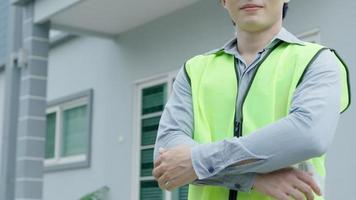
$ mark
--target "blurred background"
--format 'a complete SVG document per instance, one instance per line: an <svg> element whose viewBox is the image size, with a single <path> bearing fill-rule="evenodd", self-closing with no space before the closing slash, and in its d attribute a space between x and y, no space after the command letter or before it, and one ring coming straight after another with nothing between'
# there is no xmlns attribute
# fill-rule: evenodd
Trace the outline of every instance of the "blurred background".
<svg viewBox="0 0 356 200"><path fill-rule="evenodd" d="M92 199L129 200L185 200L187 193L187 186L168 192L161 191L151 175L153 147L160 116L171 90L175 75L188 58L222 46L227 41L234 36L234 28L225 10L214 0L61 0L0 0L0 196L0 200L27 199L61 200ZM305 41L317 42L337 50L349 66L351 85L356 75L355 65L356 29L356 2L351 0L336 1L332 0L293 0L283 26ZM352 126L356 112L354 104L342 115L334 141L327 155L326 200L354 200L353 185L356 176L353 172L356 167L355 155L356 135ZM356 89L351 87L353 93Z"/></svg>

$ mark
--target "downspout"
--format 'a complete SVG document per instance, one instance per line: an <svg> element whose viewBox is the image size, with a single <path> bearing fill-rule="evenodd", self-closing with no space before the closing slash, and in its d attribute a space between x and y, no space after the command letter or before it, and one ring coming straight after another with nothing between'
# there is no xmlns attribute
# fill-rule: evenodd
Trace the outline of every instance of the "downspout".
<svg viewBox="0 0 356 200"><path fill-rule="evenodd" d="M4 103L4 113L0 113L4 115L3 127L1 127L3 133L0 141L2 149L0 156L2 160L0 168L0 199L13 200L15 195L15 180L16 158L17 121L18 117L20 81L20 70L17 66L17 61L16 54L20 49L22 45L22 9L16 6L9 5L9 13L7 29L7 48L5 68L5 80Z"/></svg>

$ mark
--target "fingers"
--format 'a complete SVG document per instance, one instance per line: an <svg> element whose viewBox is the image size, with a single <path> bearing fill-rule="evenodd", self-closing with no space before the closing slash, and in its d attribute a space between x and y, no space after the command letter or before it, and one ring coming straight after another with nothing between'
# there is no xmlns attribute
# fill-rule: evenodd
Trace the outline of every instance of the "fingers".
<svg viewBox="0 0 356 200"><path fill-rule="evenodd" d="M190 179L191 176L183 172L177 172L175 173L164 173L161 177L157 179L159 185L161 189L165 189L170 191L176 188L184 185L190 182L191 182Z"/></svg>
<svg viewBox="0 0 356 200"><path fill-rule="evenodd" d="M174 189L178 186L181 181L179 177L173 178L169 177L165 174L163 174L158 180L157 178L159 186L162 189L169 190L169 191Z"/></svg>
<svg viewBox="0 0 356 200"><path fill-rule="evenodd" d="M305 172L298 170L297 171L297 176L300 180L304 182L310 186L314 192L320 196L322 195L321 192L320 188L318 186L313 179L312 176Z"/></svg>
<svg viewBox="0 0 356 200"><path fill-rule="evenodd" d="M177 183L176 185L175 181L167 181L162 185L164 185L163 188L160 189L164 189L170 191L175 190L173 189L177 188Z"/></svg>
<svg viewBox="0 0 356 200"><path fill-rule="evenodd" d="M192 182L189 175L182 173L178 174L175 174L177 175L173 176L169 179L162 178L163 182L164 180L166 184L164 184L165 189L170 191L182 186L188 184Z"/></svg>
<svg viewBox="0 0 356 200"><path fill-rule="evenodd" d="M307 199L308 200L314 200L314 195L312 190L311 187L302 181L298 180L296 180L295 185L296 188L303 193L304 193L304 194Z"/></svg>
<svg viewBox="0 0 356 200"><path fill-rule="evenodd" d="M169 184L167 186L167 190L172 190L183 185L184 185L185 181L187 178L184 174L180 174L169 180Z"/></svg>
<svg viewBox="0 0 356 200"><path fill-rule="evenodd" d="M174 180L169 180L167 177L163 176L159 179L158 183L160 188L164 190L169 190L169 191L173 190L176 186L176 184Z"/></svg>
<svg viewBox="0 0 356 200"><path fill-rule="evenodd" d="M165 167L162 165L157 166L159 167L155 167L152 173L153 176L158 180L163 174L165 170Z"/></svg>
<svg viewBox="0 0 356 200"><path fill-rule="evenodd" d="M196 175L192 166L190 155L190 151L189 147L181 146L183 147L177 147L167 150L160 148L159 151L159 156L154 163L154 168L152 174L159 183L160 188L170 190L180 186L180 184L191 182L191 178L192 179L196 178Z"/></svg>
<svg viewBox="0 0 356 200"><path fill-rule="evenodd" d="M167 181L163 183L162 182L163 188L161 186L161 189L166 189L164 190L173 191L171 190L175 189L174 182L175 181L169 180Z"/></svg>
<svg viewBox="0 0 356 200"><path fill-rule="evenodd" d="M292 187L291 186L288 190L287 194L292 197L294 198L292 199L299 200L304 200L304 195L299 189ZM312 198L311 200L313 200Z"/></svg>
<svg viewBox="0 0 356 200"><path fill-rule="evenodd" d="M166 157L162 154L168 151L167 150L163 148L159 148L160 155L154 162L154 168L152 172L152 175L157 179L162 175L164 171L164 167L162 166L161 165L165 158Z"/></svg>
<svg viewBox="0 0 356 200"><path fill-rule="evenodd" d="M288 194L281 192L277 192L274 194L272 194L272 197L277 199L280 200L290 200L290 196L289 198Z"/></svg>
<svg viewBox="0 0 356 200"><path fill-rule="evenodd" d="M168 179L165 175L163 175L158 179L157 179L159 186L161 189L166 189L167 185L169 184Z"/></svg>
<svg viewBox="0 0 356 200"><path fill-rule="evenodd" d="M154 163L154 168L158 167L161 163L162 161L162 154L163 154L169 150L163 149L165 148L160 147L159 150L160 155L159 156L157 160L156 158L156 161Z"/></svg>
<svg viewBox="0 0 356 200"><path fill-rule="evenodd" d="M187 175L184 173L178 172L174 172L176 173L165 173L158 179L157 179L162 189L172 190L173 189L177 187L182 185L187 178Z"/></svg>
<svg viewBox="0 0 356 200"><path fill-rule="evenodd" d="M162 189L166 189L166 184L168 184L168 176L167 178L164 174L166 170L166 168L162 163L164 159L162 158L164 157L163 154L168 151L167 150L161 147L160 149L159 147L159 152L160 154L158 158L154 163L154 168L152 172L153 177L154 176L158 183L160 188Z"/></svg>
<svg viewBox="0 0 356 200"><path fill-rule="evenodd" d="M165 172L163 171L161 166L157 168L156 168L153 173L158 183L160 188L163 189L167 189L168 191L168 188L167 188L170 183L170 181L171 177L168 177L167 173L163 173Z"/></svg>
<svg viewBox="0 0 356 200"><path fill-rule="evenodd" d="M154 168L158 167L161 163L162 161L162 159L160 155L157 160L156 158L156 161L154 163Z"/></svg>

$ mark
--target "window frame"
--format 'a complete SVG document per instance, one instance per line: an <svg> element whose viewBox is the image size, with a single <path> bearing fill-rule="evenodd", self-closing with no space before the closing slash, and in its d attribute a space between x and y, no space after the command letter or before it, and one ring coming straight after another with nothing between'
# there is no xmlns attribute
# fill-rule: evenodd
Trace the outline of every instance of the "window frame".
<svg viewBox="0 0 356 200"><path fill-rule="evenodd" d="M140 177L141 165L141 150L149 148L147 144L146 148L141 146L141 120L147 118L156 116L159 113L141 115L142 101L142 92L144 88L146 88L162 84L167 84L167 94L166 99L168 99L172 91L173 81L177 74L178 74L179 70L175 70L173 71L164 73L153 76L139 80L133 82L134 87L133 116L133 137L132 164L133 168L132 173L131 199L136 200L140 200L140 181L150 180L154 180L153 176L145 177ZM163 200L172 200L173 192L165 191L163 195Z"/></svg>
<svg viewBox="0 0 356 200"><path fill-rule="evenodd" d="M91 159L91 154L92 122L92 115L93 93L93 89L87 90L70 95L51 101L47 103L46 115L52 113L56 113L55 143L54 158L50 159L44 159L44 172L50 172L68 170L82 168L86 168L90 167ZM87 114L86 118L87 124L88 136L87 153L72 156L62 157L60 156L61 152L62 140L63 112L70 109L79 107L86 105L87 107Z"/></svg>

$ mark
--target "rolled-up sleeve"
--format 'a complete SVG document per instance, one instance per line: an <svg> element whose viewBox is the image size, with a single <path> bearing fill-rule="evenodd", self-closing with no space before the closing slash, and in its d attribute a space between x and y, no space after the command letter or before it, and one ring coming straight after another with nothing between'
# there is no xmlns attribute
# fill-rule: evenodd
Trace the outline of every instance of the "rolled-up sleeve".
<svg viewBox="0 0 356 200"><path fill-rule="evenodd" d="M192 152L193 165L199 178L203 179L214 176L224 170L233 169L234 173L265 173L274 171L321 155L325 153L332 142L340 114L340 110L341 88L339 67L335 56L331 51L327 50L322 52L312 64L308 68L301 83L297 88L294 94L289 114L283 118L246 136L225 140L211 144L201 145L193 147ZM247 164L241 164L241 161L252 160L254 161Z"/></svg>

